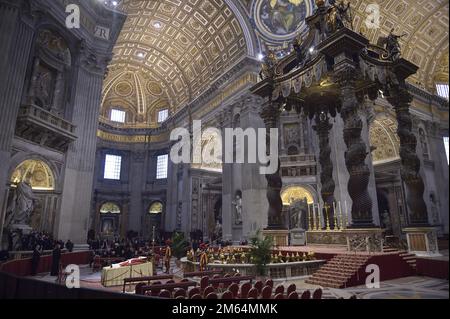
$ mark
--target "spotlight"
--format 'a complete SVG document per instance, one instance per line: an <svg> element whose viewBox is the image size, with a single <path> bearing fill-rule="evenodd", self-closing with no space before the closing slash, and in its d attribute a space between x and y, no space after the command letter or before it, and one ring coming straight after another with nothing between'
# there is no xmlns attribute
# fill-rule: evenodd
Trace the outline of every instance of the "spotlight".
<svg viewBox="0 0 450 319"><path fill-rule="evenodd" d="M157 21L153 23L153 27L157 29L161 29L162 27L162 26L161 22Z"/></svg>
<svg viewBox="0 0 450 319"><path fill-rule="evenodd" d="M140 58L144 58L145 56L146 55L142 52L138 52L140 53L137 53L137 57Z"/></svg>
<svg viewBox="0 0 450 319"><path fill-rule="evenodd" d="M257 57L258 60L261 61L263 60L264 56L262 53L259 53Z"/></svg>
<svg viewBox="0 0 450 319"><path fill-rule="evenodd" d="M309 50L310 53L313 53L314 51L314 47L310 47Z"/></svg>

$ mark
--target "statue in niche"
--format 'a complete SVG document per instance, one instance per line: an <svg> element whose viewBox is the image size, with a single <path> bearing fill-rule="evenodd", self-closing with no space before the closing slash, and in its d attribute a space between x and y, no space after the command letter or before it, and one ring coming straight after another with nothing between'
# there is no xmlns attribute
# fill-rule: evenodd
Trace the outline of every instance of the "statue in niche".
<svg viewBox="0 0 450 319"><path fill-rule="evenodd" d="M306 197L303 200L294 202L291 204L289 214L290 212L290 223L291 229L305 229L306 223L307 201Z"/></svg>
<svg viewBox="0 0 450 319"><path fill-rule="evenodd" d="M231 203L235 206L235 224L237 225L241 225L242 223L242 193L239 191L237 191L235 196L235 200Z"/></svg>
<svg viewBox="0 0 450 319"><path fill-rule="evenodd" d="M37 198L34 194L31 186L29 182L29 178L27 178L18 184L15 190L11 201L7 209L7 216L5 222L6 227L14 225L29 225L31 215L34 209L34 204Z"/></svg>
<svg viewBox="0 0 450 319"><path fill-rule="evenodd" d="M419 139L422 151L422 152L424 159L429 159L428 151L428 147L424 130L421 127L419 130Z"/></svg>
<svg viewBox="0 0 450 319"><path fill-rule="evenodd" d="M34 74L32 78L32 82L31 84L32 88L31 92L32 102L36 105L42 108L49 110L51 106L52 102L52 94L54 83L54 78L52 72L48 69L40 65L36 65Z"/></svg>
<svg viewBox="0 0 450 319"><path fill-rule="evenodd" d="M390 215L386 209L382 214L382 221L386 230L386 233L392 233L392 225Z"/></svg>
<svg viewBox="0 0 450 319"><path fill-rule="evenodd" d="M109 218L105 219L103 219L102 224L102 233L107 234L112 234L114 231L113 224L113 220Z"/></svg>
<svg viewBox="0 0 450 319"><path fill-rule="evenodd" d="M214 240L218 241L222 239L222 226L219 220L216 220L216 223L213 234L214 234Z"/></svg>
<svg viewBox="0 0 450 319"><path fill-rule="evenodd" d="M398 60L401 56L401 48L399 43L399 39L407 35L406 34L406 33L399 35L394 34L394 29L392 29L387 37L381 37L378 42L379 47L380 46L384 46L387 52L387 55L383 55L383 59L394 61Z"/></svg>

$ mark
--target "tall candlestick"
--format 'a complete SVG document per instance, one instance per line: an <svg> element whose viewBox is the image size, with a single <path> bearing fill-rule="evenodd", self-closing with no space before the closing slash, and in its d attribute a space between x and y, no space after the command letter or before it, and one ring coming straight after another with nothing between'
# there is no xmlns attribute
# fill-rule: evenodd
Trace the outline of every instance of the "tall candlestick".
<svg viewBox="0 0 450 319"><path fill-rule="evenodd" d="M322 209L321 211L320 201L318 204L318 230L321 230L322 229L322 225L321 221L322 217L321 214L322 216Z"/></svg>
<svg viewBox="0 0 450 319"><path fill-rule="evenodd" d="M338 202L339 212L340 224L340 228L341 230L344 229L344 217L343 217L341 201Z"/></svg>
<svg viewBox="0 0 450 319"><path fill-rule="evenodd" d="M310 209L311 205L309 203L308 205L308 230L312 230L311 227L311 207Z"/></svg>
<svg viewBox="0 0 450 319"><path fill-rule="evenodd" d="M329 207L328 203L326 203L324 204L325 214L325 218L326 218L325 220L326 230L329 231L331 230L330 225L330 216L329 211L330 205Z"/></svg>
<svg viewBox="0 0 450 319"><path fill-rule="evenodd" d="M348 223L348 217L349 215L347 203L348 202L344 201L345 207L345 227L347 227Z"/></svg>
<svg viewBox="0 0 450 319"><path fill-rule="evenodd" d="M333 202L333 208L334 224L334 228L338 227L337 226L336 222L337 220L336 204L334 200Z"/></svg>
<svg viewBox="0 0 450 319"><path fill-rule="evenodd" d="M316 232L319 228L319 222L318 220L319 216L317 215L315 210L317 206L317 208L318 210L318 203L316 207L315 205L314 210L315 226L315 228Z"/></svg>

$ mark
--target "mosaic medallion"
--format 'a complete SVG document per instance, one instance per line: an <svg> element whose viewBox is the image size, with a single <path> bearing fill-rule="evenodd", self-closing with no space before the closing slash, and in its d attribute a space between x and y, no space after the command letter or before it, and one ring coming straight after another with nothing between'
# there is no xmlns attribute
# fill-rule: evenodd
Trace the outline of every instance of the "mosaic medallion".
<svg viewBox="0 0 450 319"><path fill-rule="evenodd" d="M292 39L296 34L305 32L307 28L305 21L306 18L312 14L314 8L314 4L312 0L254 0L252 7L253 17L257 28L264 39L273 42L284 41Z"/></svg>

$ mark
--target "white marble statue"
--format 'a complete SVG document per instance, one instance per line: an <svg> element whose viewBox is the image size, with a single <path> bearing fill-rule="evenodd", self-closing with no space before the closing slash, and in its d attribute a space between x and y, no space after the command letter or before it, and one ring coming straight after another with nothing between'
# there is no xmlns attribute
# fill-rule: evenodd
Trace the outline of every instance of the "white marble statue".
<svg viewBox="0 0 450 319"><path fill-rule="evenodd" d="M238 224L242 224L242 200L240 196L241 195L236 194L236 199L232 203L235 207L235 223Z"/></svg>
<svg viewBox="0 0 450 319"><path fill-rule="evenodd" d="M216 222L216 223L214 231L215 240L218 240L222 238L222 226L218 219Z"/></svg>
<svg viewBox="0 0 450 319"><path fill-rule="evenodd" d="M30 221L30 216L33 211L34 207L34 201L38 198L33 194L32 187L27 182L21 181L17 186L15 190L11 201L7 209L7 217L5 225L8 227L12 225L28 225Z"/></svg>

